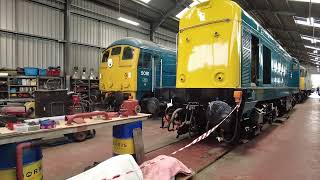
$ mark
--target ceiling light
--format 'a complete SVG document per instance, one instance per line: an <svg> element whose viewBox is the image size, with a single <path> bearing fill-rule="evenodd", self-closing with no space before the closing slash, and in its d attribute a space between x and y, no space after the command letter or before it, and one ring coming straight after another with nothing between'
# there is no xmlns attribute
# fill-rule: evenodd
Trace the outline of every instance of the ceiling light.
<svg viewBox="0 0 320 180"><path fill-rule="evenodd" d="M314 50L313 53L317 54L317 50Z"/></svg>
<svg viewBox="0 0 320 180"><path fill-rule="evenodd" d="M319 60L319 58L317 57L315 57L315 60Z"/></svg>
<svg viewBox="0 0 320 180"><path fill-rule="evenodd" d="M319 65L317 65L317 68L319 68Z"/></svg>
<svg viewBox="0 0 320 180"><path fill-rule="evenodd" d="M303 2L307 2L310 3L310 0L288 0L291 1ZM320 0L311 0L311 3L320 3Z"/></svg>
<svg viewBox="0 0 320 180"><path fill-rule="evenodd" d="M152 0L138 0L141 1L145 3L148 3Z"/></svg>
<svg viewBox="0 0 320 180"><path fill-rule="evenodd" d="M181 11L175 16L180 19L189 9L201 3L208 1L209 0L194 0L190 5Z"/></svg>
<svg viewBox="0 0 320 180"><path fill-rule="evenodd" d="M135 26L141 25L139 23L125 18L121 17L119 17L118 20L121 21L125 22L129 24L131 24Z"/></svg>

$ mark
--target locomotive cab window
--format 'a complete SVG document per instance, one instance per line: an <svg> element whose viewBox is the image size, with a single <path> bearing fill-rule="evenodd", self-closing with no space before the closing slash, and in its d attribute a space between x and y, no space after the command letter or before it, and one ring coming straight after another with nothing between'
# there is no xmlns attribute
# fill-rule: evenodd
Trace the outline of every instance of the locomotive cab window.
<svg viewBox="0 0 320 180"><path fill-rule="evenodd" d="M152 54L147 52L143 52L145 53L141 53L140 56L139 63L139 67L145 68L149 68L151 67L152 59Z"/></svg>
<svg viewBox="0 0 320 180"><path fill-rule="evenodd" d="M263 47L263 84L271 84L271 51L268 47L264 46Z"/></svg>
<svg viewBox="0 0 320 180"><path fill-rule="evenodd" d="M109 57L110 51L109 50L107 51L103 54L102 62L107 62L107 61Z"/></svg>
<svg viewBox="0 0 320 180"><path fill-rule="evenodd" d="M256 84L256 85L258 84L259 74L259 38L253 35L252 34L251 43L251 82Z"/></svg>
<svg viewBox="0 0 320 180"><path fill-rule="evenodd" d="M116 55L120 55L121 51L121 47L115 47L114 49L113 47L111 54L112 56Z"/></svg>
<svg viewBox="0 0 320 180"><path fill-rule="evenodd" d="M122 61L123 60L131 60L133 58L134 54L134 49L130 47L125 47L123 51Z"/></svg>

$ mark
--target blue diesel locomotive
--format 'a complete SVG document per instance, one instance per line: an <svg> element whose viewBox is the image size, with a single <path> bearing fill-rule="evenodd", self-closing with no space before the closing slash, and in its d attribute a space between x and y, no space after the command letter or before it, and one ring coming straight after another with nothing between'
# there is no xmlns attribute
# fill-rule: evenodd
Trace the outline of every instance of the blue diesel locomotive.
<svg viewBox="0 0 320 180"><path fill-rule="evenodd" d="M166 104L170 99L170 93L171 89L175 88L176 80L176 53L175 51L155 43L135 38L125 38L113 42L103 53L103 57L100 66L100 89L105 95L105 103L108 109L117 111L124 100L130 98L139 100L143 112L154 114L158 113L162 107L166 108Z"/></svg>
<svg viewBox="0 0 320 180"><path fill-rule="evenodd" d="M245 137L259 133L263 126L273 122L276 118L289 111L295 104L295 98L299 92L299 61L289 55L273 37L235 2L228 0L208 0L189 9L180 20L178 46L177 76L175 98L179 102L173 101L174 105L166 110L166 117L170 118L169 128L175 125L178 135L188 133L201 133L207 131L223 121L216 132L216 136L228 143L233 143L238 141L240 137ZM240 105L239 109L229 116L236 105Z"/></svg>

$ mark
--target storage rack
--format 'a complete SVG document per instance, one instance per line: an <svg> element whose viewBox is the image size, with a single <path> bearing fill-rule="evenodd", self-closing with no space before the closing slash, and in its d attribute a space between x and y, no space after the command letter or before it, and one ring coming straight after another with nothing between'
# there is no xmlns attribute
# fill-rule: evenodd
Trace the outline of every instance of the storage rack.
<svg viewBox="0 0 320 180"><path fill-rule="evenodd" d="M93 95L92 91L94 90L98 90L99 88L99 80L97 79L72 79L71 77L71 82L70 86L71 86L70 90L76 92L74 93L79 93L88 95L88 97L91 97Z"/></svg>
<svg viewBox="0 0 320 180"><path fill-rule="evenodd" d="M64 77L46 76L15 76L9 75L11 76L4 77L0 77L0 82L1 82L0 86L2 86L1 90L0 91L0 98L1 96L0 102L8 102L6 101L15 102L26 102L35 100L30 96L26 97L18 97L18 94L31 94L35 91L33 90L42 89L48 89L45 85L48 80L49 80L61 83L59 87L56 88L61 89L65 88L64 87ZM28 81L29 79L30 83L22 83L23 80ZM21 91L22 88L26 88L26 90ZM12 90L15 89L15 91Z"/></svg>

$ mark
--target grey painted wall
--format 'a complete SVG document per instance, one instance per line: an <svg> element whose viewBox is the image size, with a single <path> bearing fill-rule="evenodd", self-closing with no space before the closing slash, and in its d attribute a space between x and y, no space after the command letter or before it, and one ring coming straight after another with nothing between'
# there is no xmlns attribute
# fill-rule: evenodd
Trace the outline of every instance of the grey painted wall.
<svg viewBox="0 0 320 180"><path fill-rule="evenodd" d="M62 66L64 58L65 29L64 14L65 0L0 0L0 67L13 68L30 66L44 68L51 66ZM71 45L69 51L70 59L66 59L70 69L65 70L70 73L74 66L94 68L97 72L101 55L101 51L114 41L124 37L134 37L149 40L150 24L131 17L129 18L140 23L140 26L132 26L117 20L118 12L112 10L98 5L88 0L73 0L71 6L70 29L70 37ZM175 33L161 28L155 34L155 42L175 49Z"/></svg>

